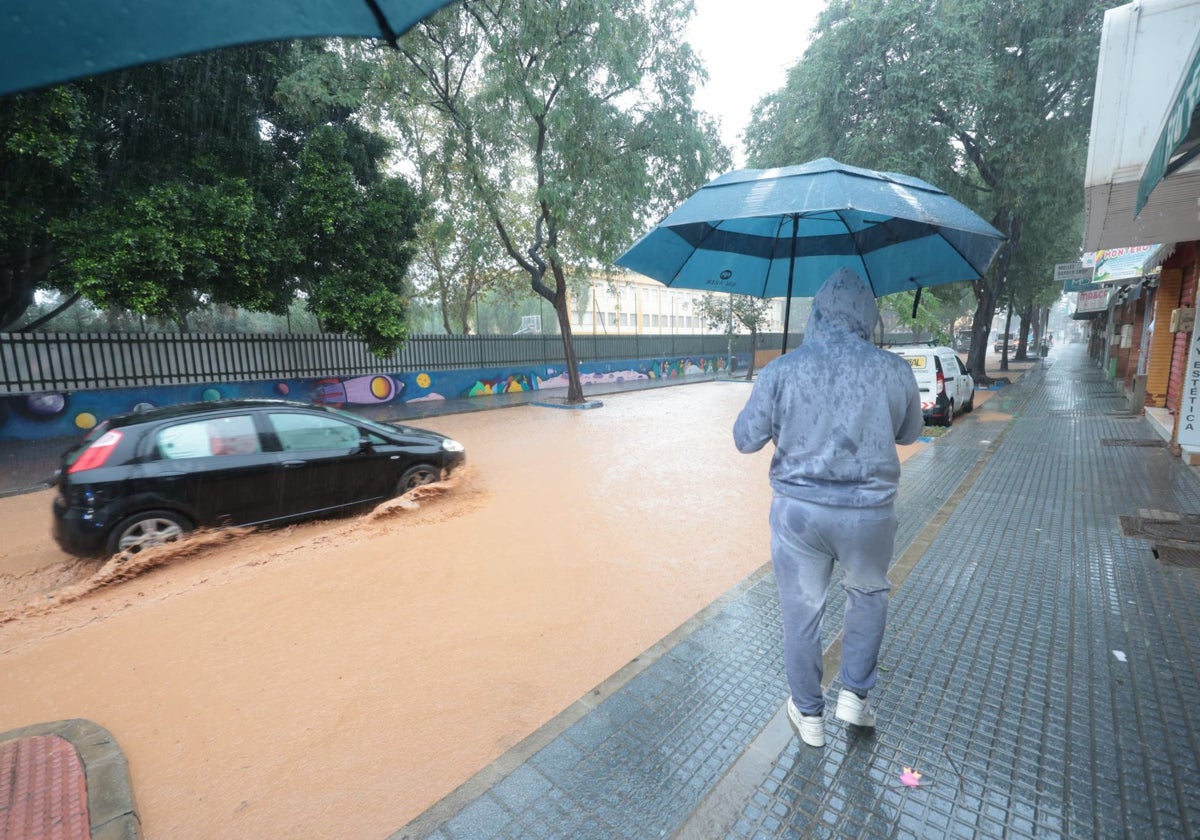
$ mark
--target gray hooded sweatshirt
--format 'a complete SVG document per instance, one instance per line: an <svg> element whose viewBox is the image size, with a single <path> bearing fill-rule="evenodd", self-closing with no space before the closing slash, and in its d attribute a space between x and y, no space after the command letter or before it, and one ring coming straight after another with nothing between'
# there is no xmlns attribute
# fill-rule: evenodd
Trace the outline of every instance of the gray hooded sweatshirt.
<svg viewBox="0 0 1200 840"><path fill-rule="evenodd" d="M825 505L861 508L890 504L896 495L901 465L894 445L913 443L924 429L919 390L909 364L902 357L874 346L869 339L878 314L875 298L866 283L852 270L840 269L825 281L816 295L802 346L766 364L760 373L748 401L735 422L733 432L738 451L750 454L773 440L775 449L768 476L776 494Z"/></svg>

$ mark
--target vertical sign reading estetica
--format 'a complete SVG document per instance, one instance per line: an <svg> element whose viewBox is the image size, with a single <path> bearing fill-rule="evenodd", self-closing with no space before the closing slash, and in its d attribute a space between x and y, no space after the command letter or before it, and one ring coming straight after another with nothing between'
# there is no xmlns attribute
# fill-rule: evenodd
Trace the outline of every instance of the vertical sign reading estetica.
<svg viewBox="0 0 1200 840"><path fill-rule="evenodd" d="M1192 332L1178 424L1177 443L1181 446L1200 447L1200 318L1197 318Z"/></svg>

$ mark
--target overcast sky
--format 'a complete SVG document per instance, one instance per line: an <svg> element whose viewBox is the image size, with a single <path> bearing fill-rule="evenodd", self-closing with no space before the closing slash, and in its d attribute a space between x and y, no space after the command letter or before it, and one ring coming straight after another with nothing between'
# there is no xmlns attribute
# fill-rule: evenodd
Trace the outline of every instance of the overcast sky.
<svg viewBox="0 0 1200 840"><path fill-rule="evenodd" d="M807 45L809 32L827 0L695 0L696 13L689 30L689 39L707 67L710 78L707 85L697 93L696 103L699 108L721 119L723 140L733 149L736 166L745 166L744 152L739 137L749 120L751 109L762 97L783 87L787 68L799 59Z"/></svg>

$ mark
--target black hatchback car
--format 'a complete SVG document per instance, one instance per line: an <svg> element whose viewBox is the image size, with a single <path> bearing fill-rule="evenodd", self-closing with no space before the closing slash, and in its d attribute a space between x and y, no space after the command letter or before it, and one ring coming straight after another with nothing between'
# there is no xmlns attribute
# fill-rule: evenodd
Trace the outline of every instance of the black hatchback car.
<svg viewBox="0 0 1200 840"><path fill-rule="evenodd" d="M166 407L115 416L94 428L78 447L67 452L54 480L58 490L53 503L54 537L63 550L76 555L114 554L173 539L196 527L260 524L333 513L377 502L446 476L466 459L463 445L438 433L410 427L378 423L329 407L270 400L227 400Z"/></svg>

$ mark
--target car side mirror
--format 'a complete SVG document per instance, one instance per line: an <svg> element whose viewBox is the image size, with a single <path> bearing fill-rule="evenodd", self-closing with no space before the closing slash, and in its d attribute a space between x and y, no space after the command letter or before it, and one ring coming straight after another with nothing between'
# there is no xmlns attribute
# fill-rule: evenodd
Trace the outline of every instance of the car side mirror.
<svg viewBox="0 0 1200 840"><path fill-rule="evenodd" d="M373 444L369 436L363 433L359 440L359 451L365 453L373 451Z"/></svg>

